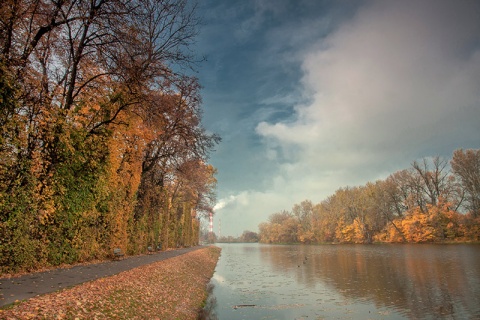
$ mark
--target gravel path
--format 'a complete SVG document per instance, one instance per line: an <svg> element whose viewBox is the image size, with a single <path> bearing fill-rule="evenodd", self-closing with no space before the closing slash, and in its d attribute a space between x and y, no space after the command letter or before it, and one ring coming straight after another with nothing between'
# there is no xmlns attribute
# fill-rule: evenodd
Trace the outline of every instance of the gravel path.
<svg viewBox="0 0 480 320"><path fill-rule="evenodd" d="M50 271L27 274L19 277L5 278L0 278L0 307L10 304L18 300L23 300L69 287L100 278L111 276L140 266L182 255L189 252L202 248L204 246L196 246L198 247L185 248L174 250L157 252L152 254L128 257L117 261L109 261L95 264L83 265L79 265L66 269L55 269Z"/></svg>

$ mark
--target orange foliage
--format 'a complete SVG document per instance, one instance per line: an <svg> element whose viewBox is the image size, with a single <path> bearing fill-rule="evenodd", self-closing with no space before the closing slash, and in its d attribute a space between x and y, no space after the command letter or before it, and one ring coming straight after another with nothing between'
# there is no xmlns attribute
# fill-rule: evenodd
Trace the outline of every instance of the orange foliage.
<svg viewBox="0 0 480 320"><path fill-rule="evenodd" d="M378 241L393 242L413 242L417 243L460 239L463 236L462 225L463 216L457 212L450 209L451 204L440 198L438 205L427 205L427 211L423 213L420 207L416 207L411 211L402 219L396 219L390 225L386 226L382 233L378 234L374 239Z"/></svg>
<svg viewBox="0 0 480 320"><path fill-rule="evenodd" d="M336 233L336 237L339 242L348 243L366 243L367 241L365 236L366 232L365 228L366 228L365 224L361 222L359 218L355 218L351 224L346 224L344 219L341 218L337 226Z"/></svg>
<svg viewBox="0 0 480 320"><path fill-rule="evenodd" d="M375 235L374 236L374 241L381 242L396 243L405 242L406 240L403 236L402 231L398 228L397 224L401 224L401 220L396 220L389 224L380 232Z"/></svg>
<svg viewBox="0 0 480 320"><path fill-rule="evenodd" d="M287 211L271 215L268 222L260 225L260 241L274 243L287 241L304 243L319 242L370 243L371 241L392 243L407 242L421 243L425 242L480 241L480 219L472 212L462 214L453 209L459 207L462 202L454 197L456 190L451 186L445 185L454 183L454 179L450 176L441 187L452 192L445 197L441 195L435 198L435 204L425 202L418 189L409 189L408 183L414 183L413 176L406 172L404 179L389 182L405 186L397 188L396 193L382 192L386 186L392 186L379 182L362 187L340 189L326 200L313 207L309 223L302 224L301 219L296 223L297 233L297 240L285 236L290 228L291 222L288 218L293 215ZM412 196L411 192L417 192L418 201L408 201ZM427 177L431 174L422 171ZM300 207L295 205L293 212ZM446 162L437 162L439 166ZM295 217L299 218L298 213Z"/></svg>
<svg viewBox="0 0 480 320"><path fill-rule="evenodd" d="M405 239L409 242L426 242L435 240L434 231L435 231L431 224L431 217L427 214L422 213L417 206L413 212L405 217L401 222L401 226Z"/></svg>
<svg viewBox="0 0 480 320"><path fill-rule="evenodd" d="M212 205L215 169L205 164L209 154L219 138L206 132L201 123L200 88L197 79L179 71L174 72L168 68L180 62L183 66L191 65L193 57L185 53L196 34L195 9L184 1L168 2L157 1L149 2L148 10L127 1L99 2L36 2L41 8L25 0L2 2L2 22L9 21L2 32L12 41L0 41L0 149L0 268L13 269L107 257L115 246L132 253L144 252L152 239L158 240L160 232L172 234L163 245L195 244L198 225L192 218L196 211L203 211Z"/></svg>

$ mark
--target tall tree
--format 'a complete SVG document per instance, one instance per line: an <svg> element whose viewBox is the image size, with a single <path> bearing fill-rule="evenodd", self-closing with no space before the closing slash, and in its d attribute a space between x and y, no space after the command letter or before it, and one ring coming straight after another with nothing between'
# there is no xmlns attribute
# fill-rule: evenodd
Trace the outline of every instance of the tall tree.
<svg viewBox="0 0 480 320"><path fill-rule="evenodd" d="M189 183L178 169L193 160L203 164L198 172L204 172L209 152L219 140L217 136L208 134L201 124L199 86L196 79L186 75L196 60L190 48L196 35L198 22L194 6L186 0L14 0L0 2L0 74L2 106L0 113L0 190L1 234L0 253L5 265L35 265L39 262L55 264L80 259L105 256L112 246L120 246L134 252L142 251L148 241L147 233L159 234L162 227L180 225L175 219L181 219L185 228L199 226L196 222L174 213L180 206L173 195L185 195ZM191 209L184 206L185 213L207 203L213 192L207 187L197 192L198 203L191 203ZM146 233L136 220L140 215L154 220ZM163 212L168 212L168 223L162 226ZM149 198L144 195L154 189ZM149 189L150 185L161 187Z"/></svg>
<svg viewBox="0 0 480 320"><path fill-rule="evenodd" d="M462 187L465 193L465 206L468 211L471 212L474 217L480 217L480 150L465 150L459 149L454 152L451 164L453 172L459 179Z"/></svg>
<svg viewBox="0 0 480 320"><path fill-rule="evenodd" d="M426 198L426 202L431 205L436 206L440 197L448 199L451 192L451 186L449 183L449 172L447 169L448 162L436 155L431 162L434 168L430 169L428 161L425 157L421 163L414 161L412 166L419 179L419 185L417 185L423 192Z"/></svg>

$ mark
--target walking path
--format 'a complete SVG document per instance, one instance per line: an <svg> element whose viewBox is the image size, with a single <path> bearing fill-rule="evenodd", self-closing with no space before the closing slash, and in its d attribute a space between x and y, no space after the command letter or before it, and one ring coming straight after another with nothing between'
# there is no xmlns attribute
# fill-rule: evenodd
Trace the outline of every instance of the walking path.
<svg viewBox="0 0 480 320"><path fill-rule="evenodd" d="M31 298L35 296L52 292L65 288L74 286L89 281L110 276L144 265L178 256L204 247L201 246L196 246L198 247L184 248L176 250L156 252L152 254L128 257L118 261L108 261L95 264L83 265L79 265L66 269L56 269L48 271L29 274L18 277L6 278L0 278L0 307L10 304L18 300L23 300Z"/></svg>

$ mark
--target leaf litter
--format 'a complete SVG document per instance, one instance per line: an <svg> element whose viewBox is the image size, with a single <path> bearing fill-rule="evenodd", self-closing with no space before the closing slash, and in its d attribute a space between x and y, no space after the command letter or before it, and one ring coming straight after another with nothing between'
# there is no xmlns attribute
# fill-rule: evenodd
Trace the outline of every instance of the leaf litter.
<svg viewBox="0 0 480 320"><path fill-rule="evenodd" d="M87 319L189 319L196 319L199 311L207 297L206 288L213 274L220 252L220 248L213 246L193 251L183 255L146 265L108 277L85 283L77 286L16 303L0 310L0 319L70 319L74 320Z"/></svg>

